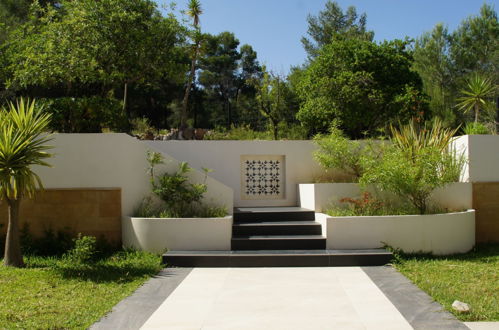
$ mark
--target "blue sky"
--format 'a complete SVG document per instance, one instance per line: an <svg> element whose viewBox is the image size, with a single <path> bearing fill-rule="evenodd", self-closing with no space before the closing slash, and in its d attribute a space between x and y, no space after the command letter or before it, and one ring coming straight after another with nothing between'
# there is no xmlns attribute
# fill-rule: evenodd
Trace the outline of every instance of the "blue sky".
<svg viewBox="0 0 499 330"><path fill-rule="evenodd" d="M201 18L201 27L204 32L215 34L225 31L233 31L242 44L248 43L257 51L259 61L275 72L285 74L289 71L289 66L302 64L306 57L300 41L301 37L306 34L307 26L306 17L310 13L315 15L324 8L325 0L201 0L204 12ZM367 24L369 29L375 31L375 40L380 40L409 37L415 38L424 32L432 29L437 22L445 23L451 32L464 18L479 13L479 8L486 2L480 0L338 0L339 5L344 9L351 5L357 8L358 13L366 12L367 16ZM189 0L176 0L177 9L185 9ZM485 3L493 5L497 12L499 8L499 0L489 0ZM158 0L157 2L162 4L170 2Z"/></svg>

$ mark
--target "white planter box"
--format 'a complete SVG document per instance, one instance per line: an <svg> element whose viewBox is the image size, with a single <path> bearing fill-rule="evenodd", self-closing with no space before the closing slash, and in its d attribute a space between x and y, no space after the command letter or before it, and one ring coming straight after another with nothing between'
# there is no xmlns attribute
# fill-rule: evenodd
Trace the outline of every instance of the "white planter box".
<svg viewBox="0 0 499 330"><path fill-rule="evenodd" d="M475 245L475 210L469 210L464 212L428 215L373 216L351 217L333 217L320 213L316 214L316 220L323 224L323 233L327 233L327 249L364 249L379 248L386 244L394 248L398 248L408 253L424 252L442 255L468 252Z"/></svg>
<svg viewBox="0 0 499 330"><path fill-rule="evenodd" d="M358 183L320 183L316 184L298 184L299 205L304 208L315 210L317 212L324 212L330 204L338 204L340 199L347 197L354 198L360 196L360 189ZM453 210L463 210L473 208L472 203L472 183L451 183L442 188L436 189L430 198L434 202L443 207ZM368 189L371 193L374 189Z"/></svg>
<svg viewBox="0 0 499 330"><path fill-rule="evenodd" d="M171 251L216 250L231 250L231 245L232 227L233 219L231 215L223 218L145 218L123 217L123 243L125 247L132 247L137 249L155 253L162 253L167 250Z"/></svg>

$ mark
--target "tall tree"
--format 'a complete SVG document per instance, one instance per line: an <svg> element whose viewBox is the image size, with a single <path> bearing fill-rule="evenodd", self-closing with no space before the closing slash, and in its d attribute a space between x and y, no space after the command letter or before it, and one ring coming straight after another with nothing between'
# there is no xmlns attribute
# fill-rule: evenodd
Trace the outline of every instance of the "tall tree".
<svg viewBox="0 0 499 330"><path fill-rule="evenodd" d="M180 129L182 130L186 128L187 118L188 114L188 105L189 97L193 82L195 77L196 65L199 53L199 49L201 41L201 36L199 24L200 16L202 12L201 4L199 0L190 0L187 13L193 20L192 24L194 29L192 32L192 38L194 41L191 58L191 64L190 71L187 82L183 100L181 117L180 124Z"/></svg>
<svg viewBox="0 0 499 330"><path fill-rule="evenodd" d="M412 106L407 106L407 101L419 103L418 91L422 88L419 76L411 69L412 57L406 48L408 43L398 40L381 44L359 39L339 40L324 46L320 54L309 66L300 81L299 92L302 98L302 103L297 117L312 133L326 132L334 120L340 121L342 129L352 138L361 138L366 133L371 136L376 134L378 129L386 127L388 123L399 120L404 120L421 115L418 106L415 114ZM405 97L409 92L411 97Z"/></svg>
<svg viewBox="0 0 499 330"><path fill-rule="evenodd" d="M32 197L36 190L43 187L39 176L30 168L34 165L50 166L43 160L51 156L47 151L50 147L45 145L51 139L49 135L44 135L50 120L50 116L37 107L34 101L25 102L22 98L15 104L11 103L7 109L0 109L0 200L4 200L8 207L8 224L5 248L4 264L7 266L20 267L24 266L20 243L19 230L19 212L21 200L25 197Z"/></svg>
<svg viewBox="0 0 499 330"><path fill-rule="evenodd" d="M499 24L497 14L491 5L485 4L480 8L480 14L476 16L471 16L463 21L452 35L451 50L451 56L458 73L463 76L476 71L491 77L495 77L496 83L499 75Z"/></svg>
<svg viewBox="0 0 499 330"><path fill-rule="evenodd" d="M221 102L221 107L225 115L225 124L229 129L233 122L233 101L236 95L238 88L238 74L239 62L241 55L238 50L239 41L231 32L223 32L215 36L209 35L204 39L204 55L200 60L201 71L199 75L199 82L213 97Z"/></svg>
<svg viewBox="0 0 499 330"><path fill-rule="evenodd" d="M449 125L454 121L455 117L453 109L453 94L454 74L449 52L450 44L450 36L446 27L442 24L437 24L431 32L426 32L420 37L416 39L413 56L414 56L414 63L413 67L422 79L425 93L430 97L430 107L434 115L438 116Z"/></svg>
<svg viewBox="0 0 499 330"><path fill-rule="evenodd" d="M309 57L311 59L317 56L320 49L325 45L331 42L334 37L355 38L359 38L371 41L374 36L374 32L366 30L367 15L364 13L359 16L354 6L348 7L345 13L336 1L328 0L325 5L325 9L319 12L318 16L307 15L308 28L307 33L310 38L302 37L301 42Z"/></svg>

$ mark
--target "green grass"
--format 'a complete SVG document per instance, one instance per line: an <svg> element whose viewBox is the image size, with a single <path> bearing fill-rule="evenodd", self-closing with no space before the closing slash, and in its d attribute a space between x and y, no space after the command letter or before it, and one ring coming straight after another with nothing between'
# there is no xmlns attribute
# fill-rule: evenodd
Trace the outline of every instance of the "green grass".
<svg viewBox="0 0 499 330"><path fill-rule="evenodd" d="M473 251L466 254L443 257L439 257L424 255L398 255L395 267L414 283L462 321L499 321L499 244L478 245ZM469 304L471 308L470 313L466 314L455 312L451 306L455 299Z"/></svg>
<svg viewBox="0 0 499 330"><path fill-rule="evenodd" d="M111 310L113 306L126 297L161 269L160 256L139 252L118 252L111 256L96 262L91 265L80 265L67 262L60 258L46 257L26 257L27 268L21 269L0 266L0 329L7 329L85 329Z"/></svg>

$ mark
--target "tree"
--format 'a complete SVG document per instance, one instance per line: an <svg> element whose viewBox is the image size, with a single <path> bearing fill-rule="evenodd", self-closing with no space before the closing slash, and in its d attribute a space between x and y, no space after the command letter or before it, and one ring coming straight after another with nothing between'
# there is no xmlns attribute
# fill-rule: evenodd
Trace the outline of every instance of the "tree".
<svg viewBox="0 0 499 330"><path fill-rule="evenodd" d="M261 80L256 80L256 98L259 108L263 116L269 120L269 125L272 130L274 139L278 140L278 130L279 124L284 118L286 110L287 112L286 95L289 92L285 81L280 77L266 71L265 66L263 69L263 76Z"/></svg>
<svg viewBox="0 0 499 330"><path fill-rule="evenodd" d="M463 96L457 99L459 101L458 108L466 113L470 111L474 111L474 122L478 124L478 119L480 110L484 108L492 97L494 96L496 91L496 87L491 80L482 76L478 74L474 74L467 82L467 88L462 90L461 92Z"/></svg>
<svg viewBox="0 0 499 330"><path fill-rule="evenodd" d="M190 0L188 5L189 9L187 12L189 16L193 19L193 28L194 26L193 37L194 43L191 58L191 66L187 84L183 100L182 111L180 125L180 129L182 130L186 128L188 105L189 97L192 86L192 84L195 79L196 64L199 53L199 49L202 35L201 36L199 25L199 17L202 13L202 9L199 0Z"/></svg>
<svg viewBox="0 0 499 330"><path fill-rule="evenodd" d="M7 109L0 109L0 199L6 201L8 208L8 224L5 248L4 265L9 266L20 267L24 266L20 243L19 230L19 212L21 200L25 197L32 197L36 190L43 187L40 179L36 173L32 171L32 165L50 166L43 160L52 156L47 151L50 147L45 144L51 140L50 135L44 134L50 122L50 115L44 112L32 101L20 99L16 104L10 103Z"/></svg>
<svg viewBox="0 0 499 330"><path fill-rule="evenodd" d="M221 107L222 110L225 114L225 123L228 129L233 122L233 106L232 102L237 93L238 87L238 74L239 62L241 55L238 50L239 41L231 32L223 32L215 36L211 35L206 36L203 47L204 55L200 60L201 71L199 75L199 82L213 97Z"/></svg>
<svg viewBox="0 0 499 330"><path fill-rule="evenodd" d="M311 60L318 55L320 49L325 45L332 42L333 38L340 36L344 38L359 38L370 41L374 38L374 32L366 30L367 17L365 13L358 15L355 6L349 6L345 14L337 2L328 0L325 5L325 9L316 16L308 15L307 19L308 25L307 33L311 39L302 36L301 42Z"/></svg>
<svg viewBox="0 0 499 330"><path fill-rule="evenodd" d="M406 49L407 43L399 40L378 44L369 41L357 39L336 41L323 47L318 57L312 62L303 75L298 88L302 99L302 103L297 116L301 123L313 133L322 132L327 132L333 120L340 121L340 127L350 138L360 138L366 135L376 135L378 130L385 127L388 123L399 120L403 121L416 116L421 116L421 111L418 106L420 94L413 92L421 90L421 82L418 74L411 70L412 58L410 53ZM405 102L413 100L416 111L413 106L408 106ZM409 98L402 97L409 92L413 95Z"/></svg>
<svg viewBox="0 0 499 330"><path fill-rule="evenodd" d="M454 122L455 116L453 110L455 76L449 52L450 46L450 36L446 27L441 24L437 24L434 29L430 32L425 33L420 37L416 39L414 50L414 61L413 68L420 76L422 80L424 91L430 98L429 106L433 114L446 121L447 124Z"/></svg>
<svg viewBox="0 0 499 330"><path fill-rule="evenodd" d="M183 40L183 32L175 17L163 17L157 9L156 3L150 0L108 0L96 1L90 0L72 1L66 0L59 3L64 10L59 10L54 7L41 8L37 7L32 19L16 31L9 49L9 58L12 77L8 86L13 89L22 90L41 90L53 97L79 97L91 95L110 96L122 100L122 111L131 117L128 97L130 85L141 85L143 89L155 86L165 79L181 80L186 69L182 63L183 50L179 47Z"/></svg>
<svg viewBox="0 0 499 330"><path fill-rule="evenodd" d="M498 77L499 67L499 24L497 14L491 5L485 4L480 8L480 15L476 16L471 16L462 22L456 30L452 34L450 54L457 71L460 76L465 76L472 72L478 72L491 76Z"/></svg>

